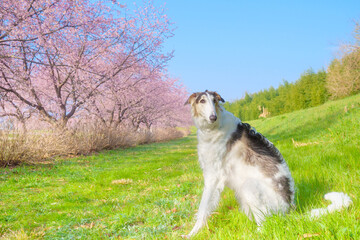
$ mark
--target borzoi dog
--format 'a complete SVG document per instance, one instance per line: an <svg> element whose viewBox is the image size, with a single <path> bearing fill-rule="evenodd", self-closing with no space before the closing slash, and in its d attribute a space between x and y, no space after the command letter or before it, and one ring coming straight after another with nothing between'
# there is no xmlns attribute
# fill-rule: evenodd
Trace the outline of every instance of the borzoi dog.
<svg viewBox="0 0 360 240"><path fill-rule="evenodd" d="M225 101L218 93L207 91L203 92L193 93L184 104L191 104L192 118L197 128L198 146L198 160L203 171L204 181L204 188L195 225L187 237L195 235L206 223L208 217L217 206L225 185L233 190L243 212L259 226L264 221L266 216L276 213L286 213L294 203L294 181L287 165L277 148L267 139L248 124L242 122L231 113L225 110L219 103ZM340 196L341 202L337 209L350 204L351 200L345 194ZM331 209L316 209L313 215L319 215ZM334 193L338 198L340 193ZM334 198L330 196L330 201Z"/></svg>

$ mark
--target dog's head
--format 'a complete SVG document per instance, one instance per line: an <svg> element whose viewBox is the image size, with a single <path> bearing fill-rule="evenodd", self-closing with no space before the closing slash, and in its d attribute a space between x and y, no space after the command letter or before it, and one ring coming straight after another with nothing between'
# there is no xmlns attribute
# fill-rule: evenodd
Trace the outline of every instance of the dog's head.
<svg viewBox="0 0 360 240"><path fill-rule="evenodd" d="M204 120L209 124L212 124L216 122L218 118L219 112L220 111L219 102L225 102L225 100L217 93L206 90L205 92L197 92L192 94L185 103L186 106L186 104L190 104L192 108L192 115L194 119L200 118Z"/></svg>

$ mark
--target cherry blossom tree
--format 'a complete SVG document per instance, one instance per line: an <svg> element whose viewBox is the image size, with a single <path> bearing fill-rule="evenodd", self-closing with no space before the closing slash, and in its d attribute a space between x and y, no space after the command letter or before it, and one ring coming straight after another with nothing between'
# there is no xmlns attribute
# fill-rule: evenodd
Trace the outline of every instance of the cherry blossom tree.
<svg viewBox="0 0 360 240"><path fill-rule="evenodd" d="M88 113L84 114L93 116L108 128L116 128L121 125L131 126L135 129L139 129L141 125L149 129L154 125L172 126L176 125L188 125L190 117L188 109L183 106L188 94L184 87L180 85L178 80L169 78L164 72L157 69L150 70L145 68L136 70L132 69L125 75L116 76L123 79L115 79L114 82L111 81L104 85L100 95L95 96L87 107Z"/></svg>
<svg viewBox="0 0 360 240"><path fill-rule="evenodd" d="M190 115L190 110L184 107L184 103L188 96L186 89L181 85L179 83L177 79L170 78L165 75L155 81L153 81L142 90L146 93L140 106L132 109L131 116L132 125L137 129L143 124L149 131L153 125L161 126L168 126L173 127L181 125L189 125Z"/></svg>
<svg viewBox="0 0 360 240"><path fill-rule="evenodd" d="M141 82L154 80L141 72L162 72L166 63L172 57L171 53L163 55L162 48L164 40L172 36L171 24L161 9L157 9L149 2L133 11L115 1L107 2L80 0L75 1L69 0L3 0L0 4L0 90L4 97L0 98L3 103L3 115L12 116L19 108L25 118L30 115L24 112L34 113L40 118L58 126L65 127L70 119L86 109L96 101L103 104L110 99L117 108L117 122L120 123L126 112L131 108L133 109L142 102L141 97L136 100L133 94L139 92ZM118 99L114 97L120 90L122 94ZM123 88L127 86L134 86L129 89ZM106 97L112 93L112 98ZM91 114L100 113L95 111Z"/></svg>
<svg viewBox="0 0 360 240"><path fill-rule="evenodd" d="M28 107L23 103L7 97L6 93L2 94L0 94L0 118L12 118L16 120L16 122L20 124L22 129L23 133L27 133L26 121L31 118L31 117L33 113L33 109Z"/></svg>

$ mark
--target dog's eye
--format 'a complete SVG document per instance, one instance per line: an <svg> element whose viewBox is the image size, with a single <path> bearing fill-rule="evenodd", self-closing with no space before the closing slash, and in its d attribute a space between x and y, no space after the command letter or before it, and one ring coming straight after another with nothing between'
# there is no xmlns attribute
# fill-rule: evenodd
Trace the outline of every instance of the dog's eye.
<svg viewBox="0 0 360 240"><path fill-rule="evenodd" d="M201 103L205 103L206 102L205 99L201 99L200 102Z"/></svg>

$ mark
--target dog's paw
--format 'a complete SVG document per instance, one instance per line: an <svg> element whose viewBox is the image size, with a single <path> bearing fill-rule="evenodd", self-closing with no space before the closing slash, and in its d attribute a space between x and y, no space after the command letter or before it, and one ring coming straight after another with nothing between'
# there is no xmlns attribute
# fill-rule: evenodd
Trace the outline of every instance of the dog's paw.
<svg viewBox="0 0 360 240"><path fill-rule="evenodd" d="M186 239L190 239L190 235L181 235L181 238Z"/></svg>

